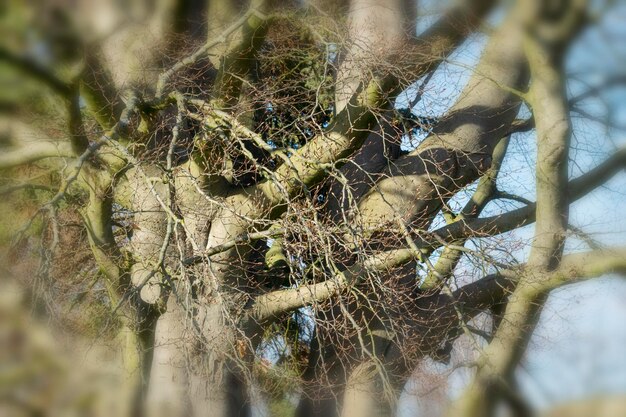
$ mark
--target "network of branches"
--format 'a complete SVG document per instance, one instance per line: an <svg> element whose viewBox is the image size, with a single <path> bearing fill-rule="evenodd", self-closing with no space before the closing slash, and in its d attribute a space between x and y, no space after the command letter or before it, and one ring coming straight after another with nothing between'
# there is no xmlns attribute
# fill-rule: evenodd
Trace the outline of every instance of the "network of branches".
<svg viewBox="0 0 626 417"><path fill-rule="evenodd" d="M611 178L626 162L625 150L611 147L607 160L572 180L568 166L573 113L597 121L580 104L625 80L618 73L574 96L568 95L564 56L581 31L599 22L604 14L579 0L557 2L472 0L449 6L418 36L416 8L412 1L298 2L253 0L247 1L173 1L71 6L69 2L14 2L1 12L5 40L0 46L0 71L10 88L0 96L2 193L9 216L0 229L11 273L31 295L38 314L53 317L56 326L93 340L122 341L131 415L185 415L246 416L255 404L253 392L259 389L276 416L295 405L297 416L391 416L405 382L425 358L449 363L455 340L463 335L475 357L476 381L448 411L453 416L488 416L502 402L520 416L529 410L514 390L513 374L550 290L578 280L626 269L624 248L605 248L568 222L568 206ZM498 179L511 141L536 136L536 197L517 195ZM455 87L443 85L441 74L457 66L449 57L469 39L485 45L475 66L463 69L470 79L443 111L424 109L429 95L441 99ZM563 251L568 236L580 237L590 248L572 255ZM537 222L531 242L518 240L506 233ZM504 12L492 28L484 19L497 9ZM528 260L518 256L530 247Z"/></svg>

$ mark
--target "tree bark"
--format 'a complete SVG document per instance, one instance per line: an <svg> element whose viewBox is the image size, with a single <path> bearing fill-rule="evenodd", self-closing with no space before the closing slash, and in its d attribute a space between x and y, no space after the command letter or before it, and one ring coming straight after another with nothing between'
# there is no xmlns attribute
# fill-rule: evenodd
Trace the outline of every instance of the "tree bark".
<svg viewBox="0 0 626 417"><path fill-rule="evenodd" d="M568 221L568 154L571 129L563 75L563 49L576 33L584 8L584 2L573 1L562 4L558 12L557 26L561 27L554 39L555 32L545 32L548 18L550 25L555 25L554 9L548 14L541 2L529 4L522 12L527 20L526 51L530 64L532 82L529 97L537 130L537 198L535 235L529 260L532 272L523 274L517 287L509 299L502 321L492 340L481 354L475 379L459 400L454 403L448 412L449 416L493 416L498 402L512 392L511 379L515 368L521 359L548 295L540 286L546 275L558 267L562 257Z"/></svg>

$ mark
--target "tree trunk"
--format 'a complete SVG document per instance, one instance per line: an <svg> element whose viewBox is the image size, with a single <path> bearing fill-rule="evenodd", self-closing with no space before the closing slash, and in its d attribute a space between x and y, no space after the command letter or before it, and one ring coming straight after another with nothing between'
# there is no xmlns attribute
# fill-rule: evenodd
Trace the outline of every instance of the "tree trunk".
<svg viewBox="0 0 626 417"><path fill-rule="evenodd" d="M154 341L157 316L148 305L141 303L142 305L136 308L126 308L129 314L122 317L123 326L118 337L123 345L123 361L126 372L126 382L128 386L128 417L150 416L146 409L146 401L150 385L152 364L154 351Z"/></svg>

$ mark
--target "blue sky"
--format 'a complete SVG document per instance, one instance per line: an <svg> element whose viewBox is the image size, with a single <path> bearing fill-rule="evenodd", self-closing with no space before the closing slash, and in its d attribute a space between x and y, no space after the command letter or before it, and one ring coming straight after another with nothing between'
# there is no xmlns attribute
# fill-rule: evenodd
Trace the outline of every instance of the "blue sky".
<svg viewBox="0 0 626 417"><path fill-rule="evenodd" d="M626 394L626 359L623 354L626 343L626 280L609 276L566 287L553 292L544 310L518 374L518 380L522 390L536 407L545 408L574 399L607 394ZM572 96L584 91L588 85L598 85L613 74L626 74L626 4L618 2L593 29L585 31L573 45L567 59L567 71L581 80L569 82L568 88ZM608 183L571 206L570 221L605 245L626 245L626 174L620 173ZM466 68L475 65L487 37L479 34L474 36L450 58L434 77L423 99L414 109L417 114L431 116L442 115L455 99L470 75ZM608 129L600 123L574 118L573 124L571 177L575 177L601 162L615 147L626 145L626 132L621 129ZM534 200L535 137L533 133L514 136L499 181L500 188ZM585 100L581 108L595 116L603 118L609 115L616 125L626 126L626 87L604 90L598 99ZM449 376L448 397L455 398L472 375L466 368L436 366L438 372ZM425 401L405 394L402 414L415 416ZM533 234L533 225L510 233L510 237L529 242ZM585 245L579 239L569 238L568 251L586 250ZM512 208L491 204L484 214L495 214ZM514 254L521 262L526 258L529 248L528 243ZM399 108L414 94L409 88L407 98L399 97ZM496 13L489 21L495 25L502 16Z"/></svg>
<svg viewBox="0 0 626 417"><path fill-rule="evenodd" d="M543 312L517 376L521 388L533 405L543 409L570 400L602 394L626 394L626 359L623 354L626 343L626 280L609 276L565 287L553 292ZM568 91L573 96L615 74L626 74L626 4L618 1L595 27L584 32L573 45L567 57L567 72L580 80L568 83ZM605 245L626 245L626 173L620 173L605 185L571 206L570 221ZM413 110L416 115L431 117L442 115L454 102L467 81L487 39L486 35L478 33L469 38L434 75L421 100ZM573 118L571 178L580 175L604 160L616 146L626 146L626 129L608 129L600 123ZM536 143L534 133L513 136L498 183L501 189L535 200L534 172ZM587 100L581 105L584 110L600 118L610 115L614 124L626 127L626 87L604 90L598 99ZM466 367L458 367L458 361L448 366L430 364L429 371L448 377L447 397L455 398L472 376ZM522 243L513 255L520 262L526 260L534 230L531 225L510 233L505 237ZM447 3L430 0L420 2L420 15L424 16L417 27L418 32L428 27ZM421 416L420 411L429 399L405 392L401 401L400 416ZM492 203L485 210L484 215L492 215L518 207L518 203ZM397 107L403 107L414 98L415 89L410 88L397 100ZM588 249L580 240L570 237L567 248L569 252ZM490 16L489 25L497 25L504 14L500 11ZM414 148L426 133L412 143L405 141L404 149ZM457 199L457 205L462 205L466 199L462 194ZM493 239L487 243L497 247L497 240ZM595 1L599 10L604 1Z"/></svg>

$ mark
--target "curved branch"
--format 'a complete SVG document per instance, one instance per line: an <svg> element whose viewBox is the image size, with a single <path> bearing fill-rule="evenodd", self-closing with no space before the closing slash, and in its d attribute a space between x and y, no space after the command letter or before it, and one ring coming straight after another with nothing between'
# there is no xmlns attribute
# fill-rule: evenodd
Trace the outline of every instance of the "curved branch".
<svg viewBox="0 0 626 417"><path fill-rule="evenodd" d="M249 233L243 235L222 244L210 247L200 255L190 257L183 260L183 265L190 266L201 262L212 256L226 251L238 245L249 244L257 240L269 238L275 238L283 235L285 230L279 229L269 229L264 231Z"/></svg>
<svg viewBox="0 0 626 417"><path fill-rule="evenodd" d="M562 4L555 18L554 11L548 13L540 8L538 15L533 15L534 9L530 6L529 27L525 37L525 47L530 65L532 81L528 96L537 128L536 203L536 224L527 269L520 276L519 282L510 298L492 341L482 352L477 362L477 372L472 382L458 400L454 401L445 415L458 416L492 415L502 397L502 386L507 387L515 368L520 361L536 325L546 300L548 292L542 289L547 277L560 268L564 250L570 202L568 196L568 167L571 130L571 121L566 98L563 52L577 33L584 19L586 0L573 0Z"/></svg>
<svg viewBox="0 0 626 417"><path fill-rule="evenodd" d="M248 317L260 322L272 319L280 315L308 305L323 302L338 294L363 281L368 273L380 272L401 264L404 259L405 251L386 251L372 256L363 262L351 266L346 270L338 272L331 278L325 281L289 289L275 291L257 296L248 307ZM419 253L413 253L411 259L419 257Z"/></svg>
<svg viewBox="0 0 626 417"><path fill-rule="evenodd" d="M535 221L535 213L536 205L534 203L503 214L482 218L460 221L433 231L431 235L418 244L419 247L436 249L443 242L449 242L465 237L474 237L495 236L527 225ZM600 165L583 175L569 182L568 187L568 200L570 204L576 201L603 184L616 174L620 170L626 168L626 149L620 149Z"/></svg>
<svg viewBox="0 0 626 417"><path fill-rule="evenodd" d="M421 312L413 321L411 334L423 355L441 356L441 346L450 346L454 340L464 333L462 328L466 323L479 314L496 306L501 306L511 295L522 277L537 273L537 269L525 265L513 269L500 271L496 274L488 275L456 290L451 294L442 294L419 298L416 302L415 311ZM537 293L547 294L551 291L562 286L612 273L626 273L626 246L617 248L598 250L580 253L564 255L560 267L547 275L541 274L546 280L531 289ZM428 337L422 337L425 322L430 323L429 329L440 329ZM459 321L458 311L462 312L462 322Z"/></svg>
<svg viewBox="0 0 626 417"><path fill-rule="evenodd" d="M325 301L336 295L341 293L346 290L351 283L346 274L340 273L331 279L321 282L290 289L279 290L267 293L256 297L248 308L247 317L259 323L264 323L276 318L282 314L310 305Z"/></svg>
<svg viewBox="0 0 626 417"><path fill-rule="evenodd" d="M282 186L278 186L270 181L258 184L274 205L282 202L284 197L290 197L305 189L314 185L326 177L329 168L359 149L378 121L371 110L385 108L393 98L399 87L399 80L392 75L388 75L381 79L374 79L367 85L356 89L346 106L336 117L331 127L311 140L291 157L291 163L282 165L275 173ZM415 39L413 43L418 47L420 59L418 63L412 63L403 66L416 79L436 69L437 65L463 41L467 35L475 29L496 1L490 0L475 0L467 4L451 9L425 33Z"/></svg>
<svg viewBox="0 0 626 417"><path fill-rule="evenodd" d="M269 19L267 15L272 5L267 0L257 0L252 2L249 12L242 17L242 22L237 21L232 31L241 25L241 34L226 50L220 61L212 95L213 101L221 108L228 108L237 103L240 97L243 80L251 70L258 50L265 38L268 28ZM220 43L219 38L216 44Z"/></svg>
<svg viewBox="0 0 626 417"><path fill-rule="evenodd" d="M474 236L493 236L532 223L535 217L535 204L505 214L481 219L463 220L435 231L429 236L416 243L419 253L412 249L398 249L386 251L372 256L360 266L356 265L326 281L296 288L281 290L257 296L250 306L250 315L260 321L312 304L322 302L343 291L358 282L367 271L381 271L400 266L415 259L419 259L438 247L457 240ZM484 309L493 304L495 300L500 301L515 279L513 272L503 273L491 276L464 287L454 293L461 301L468 302L474 297L477 305L472 308ZM626 149L622 149L603 163L586 174L570 182L570 203L582 197L611 178L618 170L626 166ZM582 264L577 255L567 255L562 262L563 268L569 269L573 276L577 276L572 266ZM597 256L602 251L594 251ZM593 266L589 262L589 272ZM618 257L610 258L617 262ZM579 274L588 274L582 270ZM498 288L500 293L493 293Z"/></svg>
<svg viewBox="0 0 626 417"><path fill-rule="evenodd" d="M93 51L92 48L87 48L84 59L84 67L80 82L80 88L81 96L84 100L90 112L99 124L105 131L113 128L116 122L124 111L125 107L119 97L119 93L116 89L113 79L108 69L105 65L98 51Z"/></svg>
<svg viewBox="0 0 626 417"><path fill-rule="evenodd" d="M62 97L66 98L70 98L73 92L71 85L56 77L50 69L43 66L34 60L24 56L20 56L0 46L0 61L5 61L27 74L28 74L46 84Z"/></svg>
<svg viewBox="0 0 626 417"><path fill-rule="evenodd" d="M51 142L39 142L28 146L1 154L0 155L0 170L36 162L48 158L58 158L71 157L75 156L70 143L66 142L61 142L57 143Z"/></svg>
<svg viewBox="0 0 626 417"><path fill-rule="evenodd" d="M158 79L155 96L159 98L163 96L167 83L172 76L186 67L194 64L206 56L209 51L217 45L226 41L233 33L244 25L252 17L262 17L258 10L251 8L212 41L206 43L200 47L190 55L178 61L167 70L160 75Z"/></svg>
<svg viewBox="0 0 626 417"><path fill-rule="evenodd" d="M608 248L566 255L562 259L558 268L544 277L541 282L533 285L533 290L539 293L547 293L560 287L612 273L626 273L626 247ZM496 274L490 275L460 288L453 293L453 299L464 307L464 311L469 314L470 318L494 305L501 303L510 295L523 274L532 274L532 270L526 270L527 266L523 265L519 268L511 270L503 270ZM444 295L439 295L442 304L448 302L450 298Z"/></svg>
<svg viewBox="0 0 626 417"><path fill-rule="evenodd" d="M460 221L478 217L484 208L494 197L497 191L496 184L496 179L508 147L510 135L500 140L494 149L492 157L492 164L488 171L479 181L476 190L470 200L463 208L461 212L453 221ZM430 288L439 287L441 283L448 279L451 275L462 256L462 252L447 245L443 251L437 262L434 266L434 270L430 270L420 288ZM453 245L462 246L465 244L465 240L460 240Z"/></svg>

